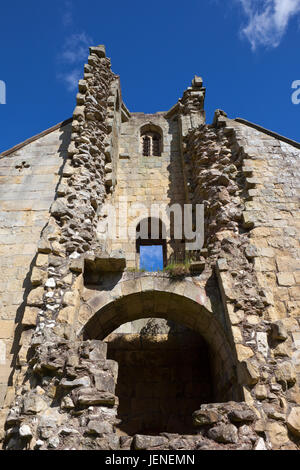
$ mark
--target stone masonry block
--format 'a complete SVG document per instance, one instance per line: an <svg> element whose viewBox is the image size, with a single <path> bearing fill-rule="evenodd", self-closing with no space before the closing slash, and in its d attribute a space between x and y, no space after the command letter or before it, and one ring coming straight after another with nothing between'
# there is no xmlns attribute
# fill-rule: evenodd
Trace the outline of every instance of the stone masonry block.
<svg viewBox="0 0 300 470"><path fill-rule="evenodd" d="M300 259L295 258L291 257L278 257L280 256L276 257L276 261L277 267L279 272L291 272L295 271L300 270Z"/></svg>
<svg viewBox="0 0 300 470"><path fill-rule="evenodd" d="M12 338L14 330L15 322L10 320L0 320L0 339L7 339Z"/></svg>
<svg viewBox="0 0 300 470"><path fill-rule="evenodd" d="M38 308L30 307L26 307L25 310L24 315L22 320L22 324L25 326L35 326L36 324L38 314L40 310Z"/></svg>
<svg viewBox="0 0 300 470"><path fill-rule="evenodd" d="M277 274L277 279L279 286L283 286L287 287L292 286L295 284L295 280L293 274L294 273L286 272L281 272Z"/></svg>

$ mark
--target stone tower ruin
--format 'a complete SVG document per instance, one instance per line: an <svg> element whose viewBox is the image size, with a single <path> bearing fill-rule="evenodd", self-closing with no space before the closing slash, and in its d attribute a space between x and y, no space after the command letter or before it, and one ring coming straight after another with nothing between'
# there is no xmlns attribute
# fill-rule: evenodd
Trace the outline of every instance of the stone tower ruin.
<svg viewBox="0 0 300 470"><path fill-rule="evenodd" d="M200 449L300 449L300 317L299 176L300 144L242 119L229 119L224 111L216 110L212 124L206 124L204 107L205 89L201 78L196 76L181 98L169 111L153 114L131 113L123 102L119 77L112 72L104 46L91 47L77 96L77 104L72 117L0 155L0 440L4 449ZM190 249L191 240L183 234L177 237L176 215L168 210L171 206L180 212L191 206L190 222L197 243ZM152 271L142 269L141 254L148 246L158 246L162 253L163 269ZM203 234L198 226L195 208L199 206L204 216ZM156 224L156 237L151 231Z"/></svg>

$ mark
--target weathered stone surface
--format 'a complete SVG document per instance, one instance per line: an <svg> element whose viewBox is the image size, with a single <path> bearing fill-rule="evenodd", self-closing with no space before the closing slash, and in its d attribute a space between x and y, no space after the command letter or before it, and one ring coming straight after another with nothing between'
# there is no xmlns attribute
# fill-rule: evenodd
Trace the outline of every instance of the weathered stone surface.
<svg viewBox="0 0 300 470"><path fill-rule="evenodd" d="M266 425L266 431L270 441L274 450L278 449L289 441L288 433L286 428L284 425L280 424L277 422L268 422Z"/></svg>
<svg viewBox="0 0 300 470"><path fill-rule="evenodd" d="M12 408L6 418L6 420L5 422L7 426L11 427L11 426L16 424L19 423L20 419L19 411L20 410Z"/></svg>
<svg viewBox="0 0 300 470"><path fill-rule="evenodd" d="M103 58L106 57L106 52L105 47L104 45L100 45L96 47L90 47L90 54L96 54L99 58Z"/></svg>
<svg viewBox="0 0 300 470"><path fill-rule="evenodd" d="M245 254L248 259L252 259L258 256L258 252L257 248L253 245L248 245L245 250Z"/></svg>
<svg viewBox="0 0 300 470"><path fill-rule="evenodd" d="M277 279L279 286L283 286L287 287L292 286L295 284L295 279L293 275L293 273L286 273L282 272L277 274Z"/></svg>
<svg viewBox="0 0 300 470"><path fill-rule="evenodd" d="M237 429L234 425L230 424L222 424L213 428L208 431L208 437L216 441L216 442L225 443L237 443L238 441L238 434Z"/></svg>
<svg viewBox="0 0 300 470"><path fill-rule="evenodd" d="M44 288L42 287L37 287L30 292L27 299L27 304L30 306L42 306L43 304Z"/></svg>
<svg viewBox="0 0 300 470"><path fill-rule="evenodd" d="M31 438L32 436L32 432L29 426L27 425L22 425L19 429L19 433L21 437L26 438Z"/></svg>
<svg viewBox="0 0 300 470"><path fill-rule="evenodd" d="M291 411L288 416L287 421L287 425L289 429L295 436L300 437L300 406L298 407L293 407Z"/></svg>
<svg viewBox="0 0 300 470"><path fill-rule="evenodd" d="M34 267L32 273L31 277L31 281L33 286L38 286L43 284L47 279L47 272L43 270L36 267Z"/></svg>
<svg viewBox="0 0 300 470"><path fill-rule="evenodd" d="M30 307L26 307L22 321L22 324L25 326L35 326L37 321L38 314L40 310L38 308Z"/></svg>
<svg viewBox="0 0 300 470"><path fill-rule="evenodd" d="M264 419L259 419L255 422L254 429L256 433L260 434L264 432L265 432L267 423Z"/></svg>
<svg viewBox="0 0 300 470"><path fill-rule="evenodd" d="M133 448L136 450L158 449L163 446L167 445L168 441L165 437L157 436L153 436L135 435L133 441Z"/></svg>
<svg viewBox="0 0 300 470"><path fill-rule="evenodd" d="M104 360L106 359L107 351L107 344L103 342L97 341L91 341L90 343L88 355L90 360L95 361L99 361Z"/></svg>
<svg viewBox="0 0 300 470"><path fill-rule="evenodd" d="M66 323L70 325L72 325L74 321L75 312L75 308L73 307L67 307L65 308L60 310L56 320L58 324L59 322L63 323Z"/></svg>
<svg viewBox="0 0 300 470"><path fill-rule="evenodd" d="M190 269L191 273L197 273L203 271L203 270L205 266L205 261L203 260L201 261L195 261L190 264Z"/></svg>
<svg viewBox="0 0 300 470"><path fill-rule="evenodd" d="M72 259L70 263L70 270L77 273L81 273L83 270L83 265L84 263L82 258L77 258L79 259Z"/></svg>
<svg viewBox="0 0 300 470"><path fill-rule="evenodd" d="M38 254L36 261L36 266L39 267L47 267L48 265L48 255L42 254Z"/></svg>
<svg viewBox="0 0 300 470"><path fill-rule="evenodd" d="M250 409L245 409L241 410L237 409L231 411L228 415L229 419L234 423L235 422L252 422L257 418L255 413L249 408Z"/></svg>
<svg viewBox="0 0 300 470"><path fill-rule="evenodd" d="M73 400L80 405L84 406L99 405L104 405L113 406L115 402L115 397L112 393L94 390L96 389L87 388L81 390L75 395L73 396Z"/></svg>
<svg viewBox="0 0 300 470"><path fill-rule="evenodd" d="M257 335L257 348L260 353L267 357L269 349L268 344L267 334L263 332L258 332Z"/></svg>
<svg viewBox="0 0 300 470"><path fill-rule="evenodd" d="M268 450L264 440L263 438L259 438L254 447L254 450L264 450L264 451Z"/></svg>
<svg viewBox="0 0 300 470"><path fill-rule="evenodd" d="M1 321L0 319L0 339L6 339L11 338L12 334L14 330L14 325L15 327L14 321L5 320Z"/></svg>
<svg viewBox="0 0 300 470"><path fill-rule="evenodd" d="M253 385L257 383L260 375L258 366L252 363L248 360L241 362L238 365L238 378L240 383L243 384Z"/></svg>
<svg viewBox="0 0 300 470"><path fill-rule="evenodd" d="M271 325L272 329L272 335L275 340L285 341L288 337L288 335L285 327L282 321L279 320Z"/></svg>
<svg viewBox="0 0 300 470"><path fill-rule="evenodd" d="M193 413L193 423L195 427L198 427L210 424L213 424L219 421L220 417L216 411L212 410L198 410Z"/></svg>
<svg viewBox="0 0 300 470"><path fill-rule="evenodd" d="M45 283L45 286L51 288L55 288L56 286L56 282L54 278L50 277Z"/></svg>
<svg viewBox="0 0 300 470"><path fill-rule="evenodd" d="M47 407L47 403L41 397L34 394L34 392L32 392L24 399L23 406L23 412L26 414L36 414L46 409Z"/></svg>
<svg viewBox="0 0 300 470"><path fill-rule="evenodd" d="M241 362L253 356L254 354L253 350L247 346L245 346L241 344L237 344L236 347L239 361Z"/></svg>
<svg viewBox="0 0 300 470"><path fill-rule="evenodd" d="M275 374L276 379L279 383L284 382L291 384L295 383L296 379L296 373L293 364L290 362L286 361L281 363L276 367Z"/></svg>
<svg viewBox="0 0 300 470"><path fill-rule="evenodd" d="M58 436L53 436L55 437L51 437L48 442L48 447L54 449L58 448L60 443L60 440Z"/></svg>
<svg viewBox="0 0 300 470"><path fill-rule="evenodd" d="M54 217L59 217L63 216L69 212L68 208L67 207L66 201L65 201L61 198L59 198L52 204L51 208L51 212Z"/></svg>
<svg viewBox="0 0 300 470"><path fill-rule="evenodd" d="M91 420L88 424L88 431L89 433L98 435L102 437L105 434L111 434L113 431L113 426L108 423L95 420Z"/></svg>
<svg viewBox="0 0 300 470"><path fill-rule="evenodd" d="M74 404L72 399L70 399L72 398L67 396L62 399L61 406L64 409L68 409L66 410L72 409L74 408Z"/></svg>
<svg viewBox="0 0 300 470"><path fill-rule="evenodd" d="M60 383L60 385L64 388L69 388L71 389L77 387L88 387L91 385L90 378L87 376L71 381L66 379L63 379Z"/></svg>
<svg viewBox="0 0 300 470"><path fill-rule="evenodd" d="M95 386L97 390L105 392L109 392L113 394L115 393L115 383L114 379L110 373L103 371L99 371L96 373L94 373L94 376Z"/></svg>
<svg viewBox="0 0 300 470"><path fill-rule="evenodd" d="M123 270L126 266L126 259L124 254L122 250L113 250L110 255L106 254L102 254L101 256L96 256L94 260L87 263L87 270L95 271L100 272L102 271L107 272L114 272L114 271L118 272Z"/></svg>
<svg viewBox="0 0 300 470"><path fill-rule="evenodd" d="M262 400L267 398L268 396L268 387L267 389L266 385L260 384L255 386L255 395L257 399Z"/></svg>

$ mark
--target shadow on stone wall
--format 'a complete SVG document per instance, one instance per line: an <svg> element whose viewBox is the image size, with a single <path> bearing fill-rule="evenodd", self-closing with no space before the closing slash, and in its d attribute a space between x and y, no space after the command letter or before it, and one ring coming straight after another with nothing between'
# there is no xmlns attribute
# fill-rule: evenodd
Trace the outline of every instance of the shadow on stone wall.
<svg viewBox="0 0 300 470"><path fill-rule="evenodd" d="M32 289L31 278L33 267L35 266L38 253L36 253L31 261L30 266L25 278L22 286L24 289L23 300L16 312L15 325L16 323L13 341L10 353L13 355L11 363L11 372L8 381L8 386L13 386L13 378L18 366L18 356L20 349L22 332L26 338L26 332L31 334L30 330L26 329L22 324L27 298ZM58 172L59 176L59 180L55 188L55 195L53 200L55 200L57 196L57 189L61 181L63 175L63 171L67 158L67 150L70 142L71 130L71 124L62 124L61 130L62 132L59 138L61 142L59 148L58 147L59 158L63 160ZM48 219L41 231L40 238L48 224Z"/></svg>

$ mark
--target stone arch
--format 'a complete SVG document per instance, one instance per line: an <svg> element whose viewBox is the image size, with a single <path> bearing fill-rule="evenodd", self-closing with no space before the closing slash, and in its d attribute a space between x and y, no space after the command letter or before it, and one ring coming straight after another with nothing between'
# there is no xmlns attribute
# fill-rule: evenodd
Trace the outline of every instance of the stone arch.
<svg viewBox="0 0 300 470"><path fill-rule="evenodd" d="M236 367L237 363L235 349L230 341L229 336L217 316L213 313L210 301L204 290L198 286L191 280L181 280L177 281L158 275L139 275L132 278L119 281L112 290L94 291L84 294L86 301L79 310L79 322L82 326L78 334L82 335L84 339L97 339L102 340L124 323L144 318L162 318L176 322L183 325L200 334L211 348L211 355L214 373L215 400L220 401L234 400L238 401L242 399L242 392L237 383L236 374Z"/></svg>

